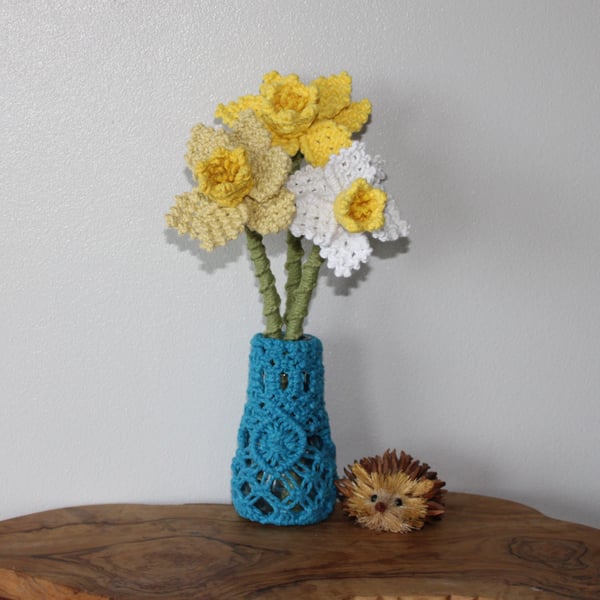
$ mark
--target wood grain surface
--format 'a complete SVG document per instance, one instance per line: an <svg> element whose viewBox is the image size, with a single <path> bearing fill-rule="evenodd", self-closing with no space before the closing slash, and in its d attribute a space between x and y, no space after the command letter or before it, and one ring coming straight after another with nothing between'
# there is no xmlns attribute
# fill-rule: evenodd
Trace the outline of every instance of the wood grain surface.
<svg viewBox="0 0 600 600"><path fill-rule="evenodd" d="M531 599L553 598L600 599L600 530L551 519L525 506L493 498L449 492L445 519L410 534L380 533L358 527L340 513L339 506L332 517L321 524L303 527L262 526L239 518L230 505L106 505L66 508L0 522L0 598L15 600L51 600L69 598L81 600L292 599L414 600Z"/></svg>

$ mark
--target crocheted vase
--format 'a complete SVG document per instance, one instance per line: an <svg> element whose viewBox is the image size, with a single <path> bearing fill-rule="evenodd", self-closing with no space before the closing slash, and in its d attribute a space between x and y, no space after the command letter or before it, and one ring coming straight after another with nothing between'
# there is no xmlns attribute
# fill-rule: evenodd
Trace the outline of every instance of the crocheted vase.
<svg viewBox="0 0 600 600"><path fill-rule="evenodd" d="M295 342L270 338L257 333L252 339L251 345L247 399L238 434L238 447L232 465L232 498L234 507L240 516L261 523L279 525L306 525L324 520L332 513L336 500L335 480L336 476L335 449L330 433L329 421L324 404L324 371L322 361L322 344L318 338L309 336Z"/></svg>

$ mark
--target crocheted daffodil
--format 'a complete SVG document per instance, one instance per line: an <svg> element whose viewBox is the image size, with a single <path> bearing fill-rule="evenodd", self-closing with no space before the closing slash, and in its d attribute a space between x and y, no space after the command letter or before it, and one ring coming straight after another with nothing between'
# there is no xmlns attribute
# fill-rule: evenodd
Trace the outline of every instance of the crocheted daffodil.
<svg viewBox="0 0 600 600"><path fill-rule="evenodd" d="M273 135L273 144L281 147L292 157L300 151L308 163L317 166L324 166L332 155L351 145L351 136L363 127L371 113L371 103L367 98L357 102L351 102L351 77L345 72L327 77L320 77L305 86L294 73L283 77L275 70L264 76L259 95L248 95L226 105L219 104L215 116L231 127L243 110L252 109Z"/></svg>
<svg viewBox="0 0 600 600"><path fill-rule="evenodd" d="M166 217L169 226L200 241L201 248L212 250L245 233L248 253L258 279L265 322L264 336L289 340L302 339L310 302L318 281L320 269L325 260L336 276L347 277L371 256L370 237L390 242L408 234L408 225L400 216L395 201L387 195L382 186L385 176L381 159L367 154L363 143L352 141L352 136L363 128L371 113L371 102L366 99L356 102L351 101L352 79L346 72L316 79L306 85L294 74L283 76L272 70L264 78L258 95L246 95L226 105L220 103L215 113L225 126L213 128L200 124L192 130L186 160L197 182L193 191L178 196ZM283 304L263 239L264 235L287 229L285 300Z"/></svg>
<svg viewBox="0 0 600 600"><path fill-rule="evenodd" d="M408 234L408 224L401 218L395 201L386 194L380 185L385 178L382 160L377 156L372 158L366 153L364 143L354 142L351 146L332 156L324 168L308 165L291 175L287 185L296 197L297 213L289 229L294 236L307 238L320 247L320 254L337 276L349 277L363 263L367 262L372 250L367 234L381 241L392 241Z"/></svg>
<svg viewBox="0 0 600 600"><path fill-rule="evenodd" d="M178 196L166 217L169 226L200 241L200 246L208 251L238 237L245 227L262 235L277 232L288 227L295 212L294 195L284 185L291 168L291 158L279 147L273 146L269 132L251 111L243 111L231 125L231 131L206 127L202 123L193 128L186 156L186 162L199 183L193 191Z"/></svg>

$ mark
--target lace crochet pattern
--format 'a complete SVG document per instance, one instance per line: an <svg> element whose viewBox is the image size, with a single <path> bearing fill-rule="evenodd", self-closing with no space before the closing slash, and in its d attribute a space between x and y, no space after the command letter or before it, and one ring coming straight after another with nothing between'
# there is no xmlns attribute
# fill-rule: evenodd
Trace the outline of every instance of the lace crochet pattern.
<svg viewBox="0 0 600 600"><path fill-rule="evenodd" d="M382 159L378 156L372 157L367 154L364 143L355 141L349 148L341 149L338 154L332 156L325 167L306 166L290 176L287 187L296 196L296 214L290 228L291 233L297 237L304 237L320 247L320 256L327 260L328 267L334 270L336 276L347 277L363 263L366 263L372 252L371 244L365 233L350 233L340 225L334 213L334 203L339 194L351 186L353 182L362 179L371 186L380 188L385 178ZM395 200L388 198L384 212L384 227L371 232L371 236L382 241L391 241L408 234L408 224L401 219Z"/></svg>
<svg viewBox="0 0 600 600"><path fill-rule="evenodd" d="M324 520L332 513L336 500L335 480L336 476L335 447L331 439L328 416L324 404L324 371L322 361L322 344L318 338L309 336L297 341L280 340L256 334L251 341L250 366L247 400L238 435L238 448L232 464L232 500L238 514L253 521L278 525L306 525Z"/></svg>

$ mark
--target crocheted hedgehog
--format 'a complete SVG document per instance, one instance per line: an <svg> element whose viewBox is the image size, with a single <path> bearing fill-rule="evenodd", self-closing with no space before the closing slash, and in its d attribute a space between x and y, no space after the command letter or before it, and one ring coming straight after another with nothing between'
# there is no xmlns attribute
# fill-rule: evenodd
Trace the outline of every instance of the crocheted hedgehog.
<svg viewBox="0 0 600 600"><path fill-rule="evenodd" d="M335 482L336 487L340 493L344 512L362 526L373 530L404 533L422 528L424 523L441 517L445 511L443 499L445 482L437 479L437 473L430 471L429 466L414 459L402 450L399 458L395 451L387 450L382 456L366 457L343 469L346 477Z"/></svg>

